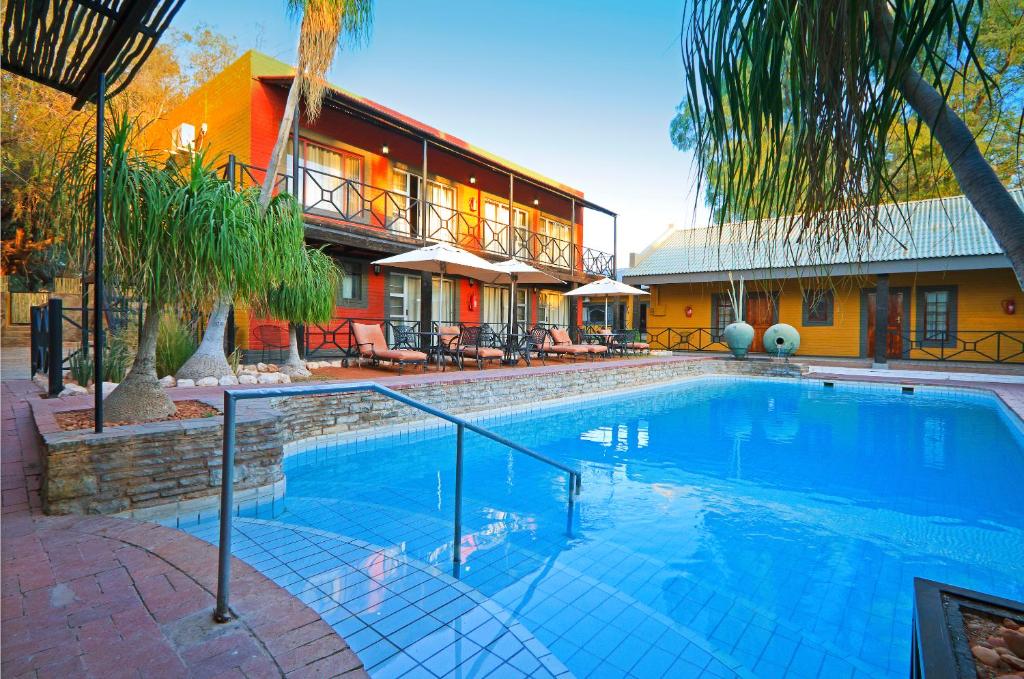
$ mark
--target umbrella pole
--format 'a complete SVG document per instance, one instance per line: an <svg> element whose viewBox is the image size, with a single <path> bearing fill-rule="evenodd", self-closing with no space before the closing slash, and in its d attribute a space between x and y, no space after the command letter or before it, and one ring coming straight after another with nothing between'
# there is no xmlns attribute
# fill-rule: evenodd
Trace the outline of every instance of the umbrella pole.
<svg viewBox="0 0 1024 679"><path fill-rule="evenodd" d="M608 297L606 294L605 299L605 307L604 322L611 331L613 328L613 324L609 322L608 313Z"/></svg>

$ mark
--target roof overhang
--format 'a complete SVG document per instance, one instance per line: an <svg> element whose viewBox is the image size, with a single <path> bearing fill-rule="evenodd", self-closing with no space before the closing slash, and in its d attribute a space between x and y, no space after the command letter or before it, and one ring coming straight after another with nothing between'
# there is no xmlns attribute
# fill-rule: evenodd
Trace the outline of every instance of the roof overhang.
<svg viewBox="0 0 1024 679"><path fill-rule="evenodd" d="M98 92L100 74L106 74L107 96L113 96L127 86L154 48L184 0L117 0L102 2L95 0L7 0L2 48L3 69L73 96L75 110L81 109L87 101L95 101Z"/></svg>
<svg viewBox="0 0 1024 679"><path fill-rule="evenodd" d="M417 139L425 139L429 144L487 167L498 172L511 175L517 180L556 194L581 206L613 217L618 216L616 212L583 198L583 192L520 167L511 162L489 153L453 136L370 100L331 86L325 97L325 102L357 118ZM259 81L283 87L290 86L293 76L260 76Z"/></svg>
<svg viewBox="0 0 1024 679"><path fill-rule="evenodd" d="M634 285L638 284L651 285L720 282L728 281L730 272L735 279L741 276L747 281L760 280L872 275L887 274L936 272L1012 268L1008 258L1002 254L920 259L838 264L825 266L785 267L766 269L757 269L648 275L640 274L623 276L624 281Z"/></svg>

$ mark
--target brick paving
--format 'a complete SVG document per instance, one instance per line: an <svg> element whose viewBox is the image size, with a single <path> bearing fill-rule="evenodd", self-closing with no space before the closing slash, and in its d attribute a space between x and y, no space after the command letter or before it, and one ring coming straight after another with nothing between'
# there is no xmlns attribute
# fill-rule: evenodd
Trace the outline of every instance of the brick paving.
<svg viewBox="0 0 1024 679"><path fill-rule="evenodd" d="M39 511L40 441L26 400L38 391L27 379L2 382L2 584L0 588L0 632L3 638L0 672L5 678L42 677L366 677L360 659L317 613L243 562L233 560L232 607L237 619L223 626L212 621L217 553L216 547L171 528L115 518L82 516L44 517Z"/></svg>

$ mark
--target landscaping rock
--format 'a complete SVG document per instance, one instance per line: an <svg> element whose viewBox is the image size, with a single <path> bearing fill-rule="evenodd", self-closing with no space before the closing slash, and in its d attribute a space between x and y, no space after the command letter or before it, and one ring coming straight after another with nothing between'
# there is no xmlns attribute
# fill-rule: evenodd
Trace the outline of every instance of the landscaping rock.
<svg viewBox="0 0 1024 679"><path fill-rule="evenodd" d="M102 385L102 394L105 399L118 385L117 383L109 382L104 381ZM88 389L88 393L95 393L95 384L91 384Z"/></svg>
<svg viewBox="0 0 1024 679"><path fill-rule="evenodd" d="M196 381L196 386L202 387L215 386L219 385L219 379L216 377L209 376L211 377L203 377Z"/></svg>
<svg viewBox="0 0 1024 679"><path fill-rule="evenodd" d="M269 373L265 372L258 375L257 382L261 384L275 384L279 383L281 376L279 373Z"/></svg>
<svg viewBox="0 0 1024 679"><path fill-rule="evenodd" d="M280 368L281 375L308 377L313 374L306 368L299 366L286 365Z"/></svg>
<svg viewBox="0 0 1024 679"><path fill-rule="evenodd" d="M228 386L237 385L239 382L235 376L231 375L225 375L220 378L219 383L222 386Z"/></svg>
<svg viewBox="0 0 1024 679"><path fill-rule="evenodd" d="M269 363L271 364L266 364L266 371L269 372L278 372L280 369L278 365L277 364Z"/></svg>
<svg viewBox="0 0 1024 679"><path fill-rule="evenodd" d="M190 388L196 386L195 381L191 379L180 379L176 381L176 387L181 388Z"/></svg>
<svg viewBox="0 0 1024 679"><path fill-rule="evenodd" d="M1002 633L1002 637L1005 642L1007 647L1017 656L1024 659L1024 634L1010 630L1006 630Z"/></svg>
<svg viewBox="0 0 1024 679"><path fill-rule="evenodd" d="M263 363L264 362L260 362L255 365L256 370L259 372L267 372L268 368L267 364Z"/></svg>
<svg viewBox="0 0 1024 679"><path fill-rule="evenodd" d="M993 649L984 647L980 645L972 646L972 652L978 661L990 667L995 667L999 665L1000 657L998 653Z"/></svg>
<svg viewBox="0 0 1024 679"><path fill-rule="evenodd" d="M175 377L171 375L167 375L160 379L159 382L160 386L164 388L171 388L177 386L177 381Z"/></svg>
<svg viewBox="0 0 1024 679"><path fill-rule="evenodd" d="M59 398L64 398L87 394L90 391L74 383L68 383L59 394Z"/></svg>
<svg viewBox="0 0 1024 679"><path fill-rule="evenodd" d="M257 376L252 374L244 373L238 376L238 384L257 384Z"/></svg>
<svg viewBox="0 0 1024 679"><path fill-rule="evenodd" d="M286 383L290 383L291 379L289 375L287 374L282 373L278 373L279 377L279 382L284 384Z"/></svg>
<svg viewBox="0 0 1024 679"><path fill-rule="evenodd" d="M338 368L343 367L343 363L341 359L337 360L333 360L329 362L329 366L332 367Z"/></svg>

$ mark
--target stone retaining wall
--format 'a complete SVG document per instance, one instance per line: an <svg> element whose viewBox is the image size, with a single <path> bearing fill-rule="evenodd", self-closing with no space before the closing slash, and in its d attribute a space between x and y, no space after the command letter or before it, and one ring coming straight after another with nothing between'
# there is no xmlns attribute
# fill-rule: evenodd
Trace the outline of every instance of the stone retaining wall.
<svg viewBox="0 0 1024 679"><path fill-rule="evenodd" d="M45 456L42 493L45 512L53 514L138 512L147 508L217 497L220 480L222 424L220 417L117 427L103 433L44 431ZM467 413L567 397L658 384L702 374L800 375L800 366L763 362L705 359L699 360L643 361L617 366L592 365L490 377L480 373L444 381L399 384L393 388L430 406L453 413ZM283 480L282 464L284 449L288 444L314 437L421 420L430 416L375 393L342 394L239 402L238 414L236 488L241 491L279 484Z"/></svg>

